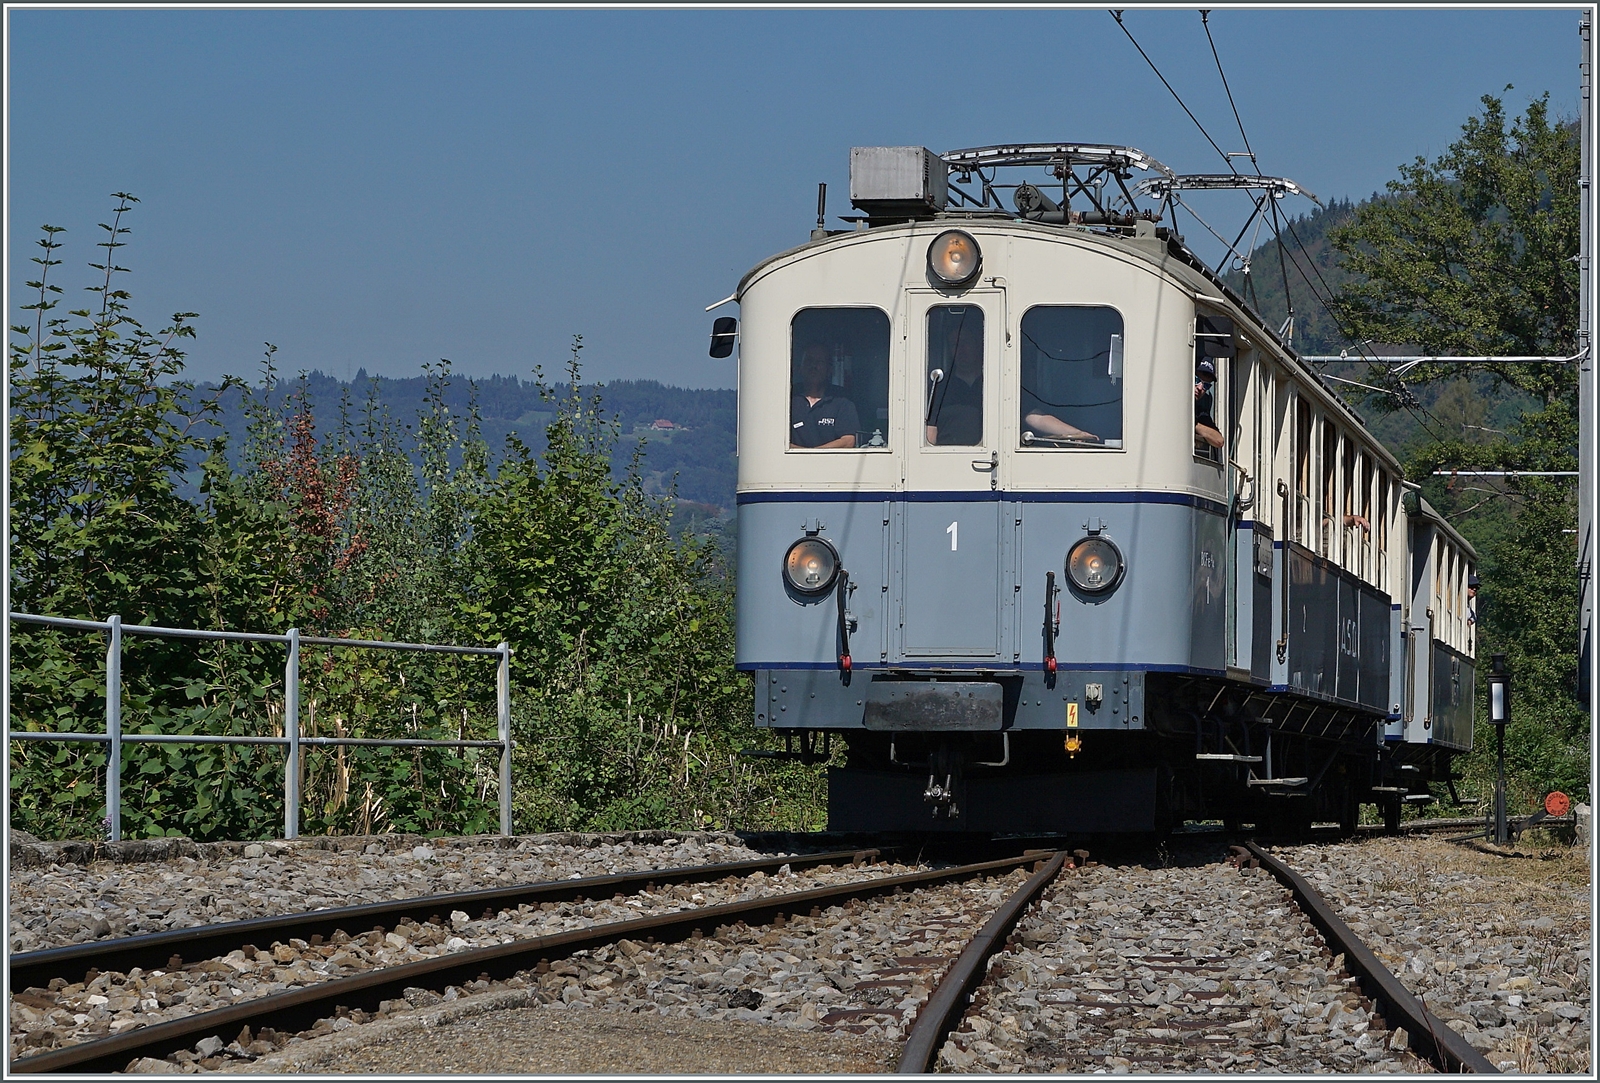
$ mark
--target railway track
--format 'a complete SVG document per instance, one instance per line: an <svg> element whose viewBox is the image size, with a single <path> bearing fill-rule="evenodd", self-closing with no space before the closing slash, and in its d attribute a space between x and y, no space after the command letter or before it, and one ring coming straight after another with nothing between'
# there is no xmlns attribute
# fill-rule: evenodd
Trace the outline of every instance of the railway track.
<svg viewBox="0 0 1600 1083"><path fill-rule="evenodd" d="M162 1059L212 1038L219 1047L240 1032L290 1034L311 1028L320 1020L376 1014L414 989L437 991L545 971L563 959L626 941L659 944L699 938L724 927L781 923L791 914L820 915L823 909L1009 872L1041 860L1029 854L949 868L853 879L847 882L665 912L631 920L604 922L544 936L516 938L504 943L449 952L429 959L367 970L192 1015L129 1029L117 1035L13 1059L9 1068L14 1074L117 1071L142 1058ZM599 883L616 893L625 881L641 889L664 874L658 872L629 878L595 877L587 891L576 880L538 887L589 897ZM56 962L75 970L94 965L86 947L125 953L129 947L101 944L58 950ZM854 862L856 852L774 862L736 863L741 866L778 864ZM729 865L674 871L683 881L691 870L698 873L697 881L726 876ZM452 906L452 896L433 896L419 909L411 899L413 913ZM241 930L227 933L186 931L232 943ZM373 907L356 907L364 924L370 924ZM158 934L164 951L171 947L170 934ZM329 911L318 911L310 916L325 923ZM366 937L380 937L375 928Z"/></svg>
<svg viewBox="0 0 1600 1083"><path fill-rule="evenodd" d="M300 939L317 944L341 931L350 937L382 928L386 931L408 921L441 925L452 912L491 915L527 905L572 902L653 891L655 887L777 872L780 868L807 869L828 865L859 864L882 856L879 849L854 850L599 876L476 891L414 897L390 902L324 909L194 927L15 954L9 958L9 988L47 987L54 978L77 983L90 971L126 973L134 968L179 970L186 964L223 956L247 946Z"/></svg>
<svg viewBox="0 0 1600 1083"><path fill-rule="evenodd" d="M741 931L764 925L819 928L860 903L1034 869L1028 880L993 907L957 900L923 910L914 939L894 948L891 962L848 987L857 1001L811 1017L824 1028L862 1033L875 1024L906 1035L897 1067L902 1074L973 1065L967 1047L999 1032L983 1017L1020 1000L1038 1014L1028 1049L1117 1048L1131 1070L1182 1070L1185 1057L1208 1056L1226 1042L1266 1048L1282 1043L1283 1016L1254 1012L1237 990L1249 980L1273 980L1259 959L1230 957L1225 947L1115 953L1112 967L1028 969L1026 951L1061 935L1061 907L1047 915L1047 895L1070 864L1066 854L1031 851L1020 856L928 871L882 875L575 928L373 969L126 1031L120 1034L11 1060L13 1073L118 1071L143 1058L162 1060L197 1046L219 1050L233 1035L320 1033L335 1019L363 1021L417 995L520 977L548 981L552 970L590 976L561 962L576 956L604 962L619 943L658 949L707 937L736 942ZM842 865L857 873L879 853L863 850L573 880L292 915L32 953L12 959L12 977L60 982L93 968L136 967L167 952L187 938L187 953L238 953L248 941L318 927L317 936L347 938L351 930L381 941L387 922L434 920L465 905L487 908L568 902L758 873ZM1304 879L1270 853L1252 844L1233 847L1235 866L1264 869L1286 889L1336 961L1325 965L1346 992L1326 1009L1328 1019L1362 1016L1361 1031L1384 1037L1387 1060L1413 1055L1441 1072L1495 1072L1495 1067L1413 997ZM1042 1002L1073 1005L1074 1028L1052 1037ZM1177 1003L1175 983L1162 992L1150 976L1188 979L1190 1004ZM1056 1070L1094 1070L1086 1064L1057 1064ZM1103 980L1114 970L1124 976L1119 986ZM1146 910L1141 916L1158 925L1162 916ZM1403 1028L1407 1040L1396 1046L1392 1036ZM1356 989L1367 997L1363 1005L1351 1001ZM1138 1019L1152 1008L1160 1018Z"/></svg>
<svg viewBox="0 0 1600 1083"><path fill-rule="evenodd" d="M1463 831L1482 830L1485 826L1485 817L1421 819L1400 822L1399 833L1403 835L1441 833ZM1535 826L1542 828L1570 828L1576 826L1576 816L1570 813L1562 816L1514 816L1509 818L1509 826L1514 834ZM1382 824L1362 824L1357 827L1357 836L1369 836L1386 834Z"/></svg>
<svg viewBox="0 0 1600 1083"><path fill-rule="evenodd" d="M1214 927L1228 893L1215 885L1216 863L1198 866L1198 878L1168 877L1166 907L1151 902L1158 884L1116 885L1122 894L1091 888L1056 898L1056 916L1036 912L985 976L977 973L989 956L974 954L965 973L953 969L908 1037L899 1072L921 1073L943 1068L986 1070L1008 1067L1064 1072L1118 1070L1144 1072L1238 1069L1337 1070L1386 1061L1390 1071L1415 1070L1414 1056L1441 1073L1497 1073L1497 1068L1416 999L1384 966L1304 878L1271 854L1252 843L1234 847L1234 867L1265 869L1292 897L1295 915L1271 891L1244 889L1245 909L1263 927L1223 931ZM1355 1034L1348 1048L1333 1052L1356 1063L1325 1063L1285 1038L1285 1024L1301 1020L1272 1009L1271 985L1302 982L1304 996L1296 1002L1321 1035L1345 1025ZM1097 910L1116 916L1126 913L1127 926L1084 938L1082 917ZM1318 930L1322 944L1310 944L1290 918L1302 915ZM1029 882L1034 892L1024 905L1042 901L1046 884ZM1284 1060L1265 1060L1256 1050L1281 1052Z"/></svg>

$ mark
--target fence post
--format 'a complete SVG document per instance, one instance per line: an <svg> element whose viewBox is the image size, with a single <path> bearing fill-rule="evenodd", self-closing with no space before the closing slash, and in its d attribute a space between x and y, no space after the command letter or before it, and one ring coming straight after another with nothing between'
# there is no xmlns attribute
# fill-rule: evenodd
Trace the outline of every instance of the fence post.
<svg viewBox="0 0 1600 1083"><path fill-rule="evenodd" d="M498 734L501 745L500 786L500 827L502 836L509 836L513 834L512 813L512 762L510 688L510 662L511 652L508 642L503 641L499 644L500 658L497 669L497 700Z"/></svg>
<svg viewBox="0 0 1600 1083"><path fill-rule="evenodd" d="M107 654L105 703L108 743L106 767L106 825L110 842L121 841L121 793L122 743L120 677L121 669L122 633L120 616L114 614L108 617L107 625L109 632Z"/></svg>
<svg viewBox="0 0 1600 1083"><path fill-rule="evenodd" d="M292 840L298 838L300 794L300 735L298 719L300 691L299 679L300 646L298 628L290 628L287 633L288 653L285 674L285 698L284 731L288 741L285 774L285 838Z"/></svg>

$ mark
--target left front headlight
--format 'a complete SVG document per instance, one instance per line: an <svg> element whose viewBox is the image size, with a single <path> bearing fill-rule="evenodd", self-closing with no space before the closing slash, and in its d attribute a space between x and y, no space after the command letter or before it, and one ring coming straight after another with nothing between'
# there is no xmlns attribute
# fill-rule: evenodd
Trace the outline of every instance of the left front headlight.
<svg viewBox="0 0 1600 1083"><path fill-rule="evenodd" d="M1122 556L1116 545L1103 535L1091 535L1076 542L1067 555L1066 570L1071 581L1080 591L1093 594L1104 592L1116 585L1125 570Z"/></svg>
<svg viewBox="0 0 1600 1083"><path fill-rule="evenodd" d="M798 593L808 596L816 596L826 593L837 577L840 562L836 552L828 542L816 537L807 537L795 542L789 549L784 559L784 574L789 585Z"/></svg>

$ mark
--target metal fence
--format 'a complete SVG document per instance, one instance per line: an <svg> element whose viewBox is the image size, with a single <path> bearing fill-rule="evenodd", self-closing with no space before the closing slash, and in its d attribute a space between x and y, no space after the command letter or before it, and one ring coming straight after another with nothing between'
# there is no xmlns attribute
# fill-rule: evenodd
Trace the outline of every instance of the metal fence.
<svg viewBox="0 0 1600 1083"><path fill-rule="evenodd" d="M252 633L126 625L115 614L103 622L11 612L10 620L59 628L108 632L105 699L106 733L71 733L11 730L8 713L7 734L9 740L57 742L91 742L108 744L106 817L110 841L121 840L121 783L122 747L125 743L276 745L288 748L284 777L285 809L284 838L295 839L299 833L301 747L306 746L368 746L446 748L500 748L500 834L511 835L510 647L505 641L494 647L471 647L303 636L293 627L283 634ZM497 655L497 699L498 739L490 741L329 737L303 737L299 731L300 655L302 644L462 655ZM123 734L121 714L121 673L123 635L287 644L283 737L186 734Z"/></svg>

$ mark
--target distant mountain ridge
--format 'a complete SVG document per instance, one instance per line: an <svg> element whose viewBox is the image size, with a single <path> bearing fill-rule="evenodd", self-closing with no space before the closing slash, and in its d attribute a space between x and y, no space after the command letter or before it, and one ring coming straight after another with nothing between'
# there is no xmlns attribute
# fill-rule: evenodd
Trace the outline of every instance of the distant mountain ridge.
<svg viewBox="0 0 1600 1083"><path fill-rule="evenodd" d="M650 380L624 381L579 387L584 394L599 391L603 412L617 420L620 436L612 457L615 471L625 470L638 442L644 441L642 469L648 490L664 493L676 483L677 498L728 512L734 507L736 482L735 437L736 392L730 389L685 389ZM358 430L370 399L403 430L414 430L419 412L425 408L428 377L368 377L363 368L349 383L316 370L275 383L274 402L303 392L315 418L319 439L324 439L338 428L341 401L346 401L349 424ZM545 447L545 429L554 416L554 405L543 399L535 382L501 374L472 380L456 373L445 386L443 397L452 414L464 418L475 395L481 432L497 460L512 433L537 452ZM229 437L230 457L238 458L249 427L240 392L232 389L222 396L220 425ZM566 383L551 385L558 399L569 392ZM671 421L672 429L650 428L658 420Z"/></svg>

